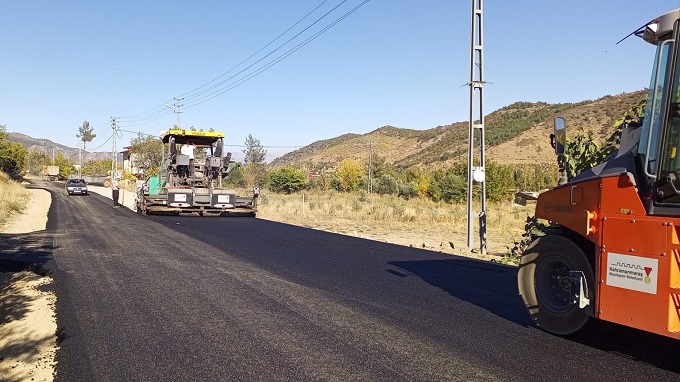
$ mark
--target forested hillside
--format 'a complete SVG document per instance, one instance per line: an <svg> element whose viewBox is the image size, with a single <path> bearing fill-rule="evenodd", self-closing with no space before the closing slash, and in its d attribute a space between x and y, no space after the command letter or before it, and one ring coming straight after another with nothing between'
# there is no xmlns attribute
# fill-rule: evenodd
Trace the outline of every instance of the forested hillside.
<svg viewBox="0 0 680 382"><path fill-rule="evenodd" d="M613 131L613 123L631 107L646 98L646 89L634 92L605 96L596 100L587 100L576 103L549 104L544 102L516 102L491 113L485 117L487 153L488 159L511 163L555 163L548 137L551 131L554 117L561 116L566 118L570 134L590 132L596 142L603 142ZM417 130L385 126L363 135L348 133L335 138L318 141L276 159L271 165L275 167L286 164L316 168L333 168L346 158L363 161L367 160L371 146L375 155L385 159L389 163L403 168L414 167L444 167L462 159L466 159L468 140L468 122L464 121L425 130Z"/></svg>

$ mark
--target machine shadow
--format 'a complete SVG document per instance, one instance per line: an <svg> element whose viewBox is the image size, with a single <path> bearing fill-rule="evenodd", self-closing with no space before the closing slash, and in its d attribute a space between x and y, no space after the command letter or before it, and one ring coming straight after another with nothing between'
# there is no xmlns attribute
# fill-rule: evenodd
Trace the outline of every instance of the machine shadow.
<svg viewBox="0 0 680 382"><path fill-rule="evenodd" d="M387 264L403 269L408 274L398 275L396 271L387 270L391 273L400 276L414 275L457 298L478 306L502 318L523 326L534 326L523 305L517 288L517 268L491 262L461 258L453 258L441 260L392 261Z"/></svg>
<svg viewBox="0 0 680 382"><path fill-rule="evenodd" d="M448 259L443 260L393 261L389 265L402 269L404 273L390 268L386 271L400 277L417 276L426 282L447 292L452 296L478 306L502 318L522 326L535 326L524 308L517 286L517 268L498 264L466 259ZM564 339L625 358L647 364L676 373L680 373L680 365L677 361L677 356L680 352L680 341L651 333L602 321L591 320L590 324L581 331Z"/></svg>
<svg viewBox="0 0 680 382"><path fill-rule="evenodd" d="M629 359L644 363L676 373L680 373L680 365L677 358L680 353L680 341L675 339L612 323L593 320L586 328L566 338L572 341Z"/></svg>

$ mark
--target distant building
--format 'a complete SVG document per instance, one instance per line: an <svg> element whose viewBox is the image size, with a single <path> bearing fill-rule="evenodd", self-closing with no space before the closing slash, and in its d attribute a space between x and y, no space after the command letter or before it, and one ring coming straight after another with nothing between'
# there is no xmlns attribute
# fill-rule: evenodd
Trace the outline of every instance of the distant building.
<svg viewBox="0 0 680 382"><path fill-rule="evenodd" d="M132 153L131 154L130 149L134 146L128 146L123 148L124 150L120 152L123 157L123 171L128 173L135 174L139 173L139 169L137 165L138 154Z"/></svg>

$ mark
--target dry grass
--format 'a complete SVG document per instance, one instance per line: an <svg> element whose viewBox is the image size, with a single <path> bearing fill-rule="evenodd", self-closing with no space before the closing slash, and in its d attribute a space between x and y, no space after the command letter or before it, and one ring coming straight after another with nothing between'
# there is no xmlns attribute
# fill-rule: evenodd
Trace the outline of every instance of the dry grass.
<svg viewBox="0 0 680 382"><path fill-rule="evenodd" d="M23 212L29 199L29 195L26 189L19 183L10 179L5 173L0 172L0 226L5 225L14 214Z"/></svg>
<svg viewBox="0 0 680 382"><path fill-rule="evenodd" d="M287 195L264 193L260 198L258 216L265 219L392 243L464 255L471 255L471 249L467 248L467 207L463 204L436 203L429 200L419 199L404 200L395 196L360 193L352 194L330 191L325 193L317 192L309 192ZM533 208L514 205L506 203L487 205L487 229L488 253L494 256L502 256L512 247L515 240L519 240L524 230L526 217L533 214ZM475 236L475 245L479 246L479 240ZM475 218L475 232L477 232L477 222Z"/></svg>

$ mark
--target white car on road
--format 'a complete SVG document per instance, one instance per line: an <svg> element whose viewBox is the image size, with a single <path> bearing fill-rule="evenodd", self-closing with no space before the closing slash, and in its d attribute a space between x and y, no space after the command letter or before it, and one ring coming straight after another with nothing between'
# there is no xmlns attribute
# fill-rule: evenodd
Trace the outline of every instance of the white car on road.
<svg viewBox="0 0 680 382"><path fill-rule="evenodd" d="M77 194L88 195L88 189L87 184L84 179L80 178L71 178L66 181L65 188L69 195Z"/></svg>

